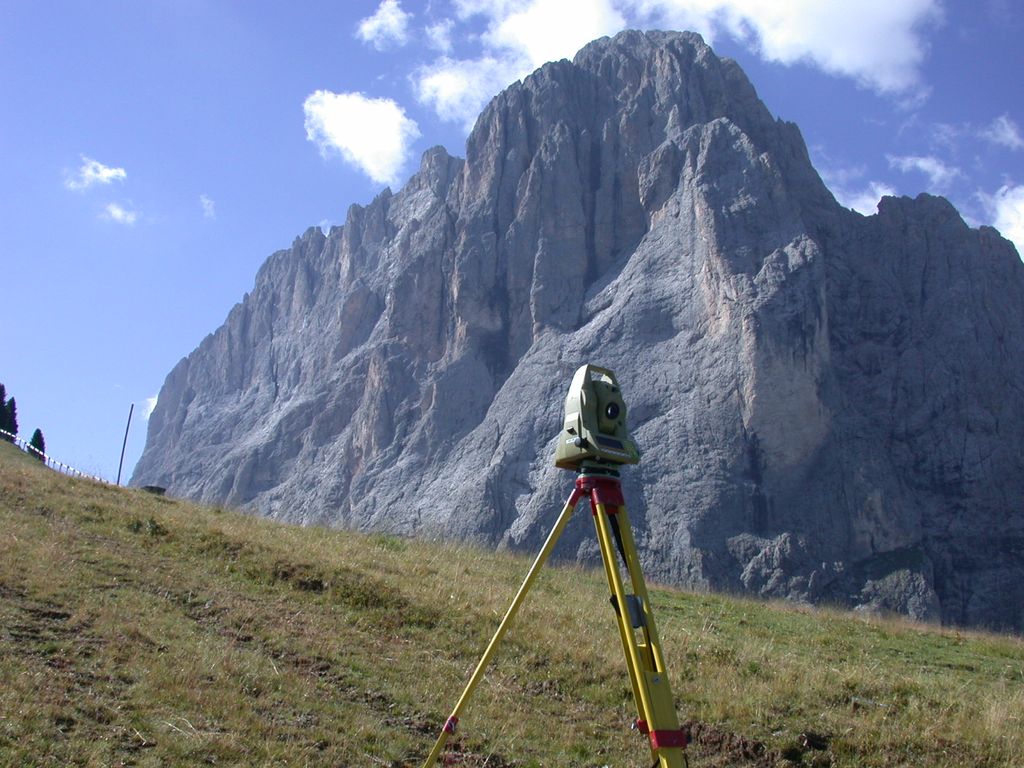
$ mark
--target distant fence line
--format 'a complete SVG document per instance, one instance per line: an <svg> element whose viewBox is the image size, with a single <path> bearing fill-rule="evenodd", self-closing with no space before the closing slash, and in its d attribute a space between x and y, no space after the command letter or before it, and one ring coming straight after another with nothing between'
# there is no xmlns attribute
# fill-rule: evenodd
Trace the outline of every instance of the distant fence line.
<svg viewBox="0 0 1024 768"><path fill-rule="evenodd" d="M65 475L86 479L109 485L108 481L100 477L82 472L41 452L24 440L7 431L0 429L0 435L41 461L48 467Z"/></svg>

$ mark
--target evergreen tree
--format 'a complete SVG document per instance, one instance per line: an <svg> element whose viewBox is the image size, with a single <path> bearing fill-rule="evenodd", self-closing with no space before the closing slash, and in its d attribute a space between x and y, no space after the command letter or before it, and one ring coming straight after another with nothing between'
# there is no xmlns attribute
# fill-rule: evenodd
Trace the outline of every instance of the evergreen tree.
<svg viewBox="0 0 1024 768"><path fill-rule="evenodd" d="M0 430L10 432L7 415L6 404L6 390L4 385L0 383Z"/></svg>
<svg viewBox="0 0 1024 768"><path fill-rule="evenodd" d="M29 445L37 450L38 453L29 452L35 457L42 461L45 461L45 441L41 430L37 427L32 436Z"/></svg>
<svg viewBox="0 0 1024 768"><path fill-rule="evenodd" d="M14 397L11 397L7 402L4 409L6 412L6 423L5 427L6 431L16 436L18 432L18 428L16 402Z"/></svg>

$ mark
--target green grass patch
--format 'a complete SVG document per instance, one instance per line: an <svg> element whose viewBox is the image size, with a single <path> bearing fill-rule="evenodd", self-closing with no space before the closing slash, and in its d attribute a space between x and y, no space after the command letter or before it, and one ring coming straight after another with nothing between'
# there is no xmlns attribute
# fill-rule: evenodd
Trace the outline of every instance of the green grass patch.
<svg viewBox="0 0 1024 768"><path fill-rule="evenodd" d="M0 445L0 765L416 766L421 763L527 570L531 557L318 528L301 528L57 475L8 445ZM692 766L1024 766L1024 644L1017 638L956 631L668 589L653 589L652 596L680 715L693 737ZM449 755L465 766L645 766L650 764L644 741L627 727L635 715L603 574L567 566L544 571L463 717Z"/></svg>

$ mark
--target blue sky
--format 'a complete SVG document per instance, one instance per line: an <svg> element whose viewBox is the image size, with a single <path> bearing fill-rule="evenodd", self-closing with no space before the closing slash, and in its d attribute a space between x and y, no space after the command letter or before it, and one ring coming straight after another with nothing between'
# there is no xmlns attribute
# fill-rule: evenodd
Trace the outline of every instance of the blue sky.
<svg viewBox="0 0 1024 768"><path fill-rule="evenodd" d="M115 478L129 405L136 404L123 474L128 475L144 444L147 412L169 370L217 328L249 288L262 261L309 227L343 223L349 204L369 202L386 184L397 189L415 169L422 151L439 143L461 157L471 121L489 97L547 60L571 56L590 39L629 27L691 29L702 33L720 55L738 59L773 114L800 125L818 171L842 203L870 214L881 194L939 193L948 197L972 225L994 224L1024 251L1024 99L1022 95L1024 12L1018 0L791 0L464 0L270 3L253 0L0 1L0 186L0 251L7 299L0 308L4 340L0 380L17 399L22 437L42 427L50 455L82 470Z"/></svg>

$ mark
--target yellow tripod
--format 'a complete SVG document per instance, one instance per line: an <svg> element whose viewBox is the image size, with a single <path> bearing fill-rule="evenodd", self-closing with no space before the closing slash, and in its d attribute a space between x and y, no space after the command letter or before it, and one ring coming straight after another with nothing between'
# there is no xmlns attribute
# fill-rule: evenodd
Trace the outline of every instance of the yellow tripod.
<svg viewBox="0 0 1024 768"><path fill-rule="evenodd" d="M686 764L686 735L680 728L648 595L638 559L617 471L602 462L583 462L573 491L479 662L425 762L424 768L434 765L457 726L459 717L541 568L553 549L580 499L589 496L603 562L638 713L634 727L647 736L654 763L651 768L683 768ZM629 576L629 591L623 580L616 556L616 548L621 556Z"/></svg>

